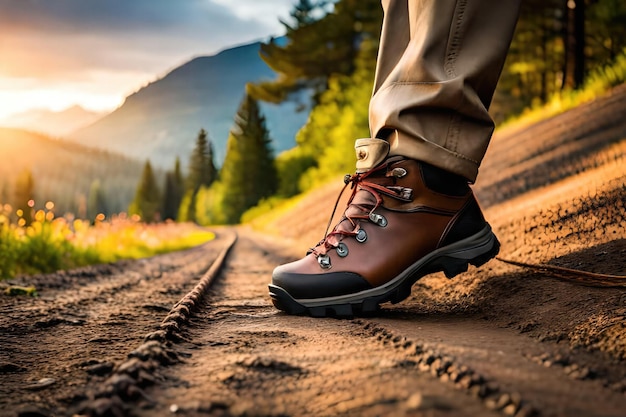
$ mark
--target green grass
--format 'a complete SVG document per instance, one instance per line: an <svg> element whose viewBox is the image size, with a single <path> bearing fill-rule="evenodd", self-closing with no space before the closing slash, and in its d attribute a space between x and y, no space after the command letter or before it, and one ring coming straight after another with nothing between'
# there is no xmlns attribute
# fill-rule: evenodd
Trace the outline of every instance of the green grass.
<svg viewBox="0 0 626 417"><path fill-rule="evenodd" d="M564 90L559 93L554 95L544 104L531 107L523 111L521 114L513 116L498 126L499 129L515 124L528 124L537 122L549 118L592 100L606 93L616 86L626 83L626 48L615 60L612 64L598 68L591 73L587 78L582 88L577 90Z"/></svg>
<svg viewBox="0 0 626 417"><path fill-rule="evenodd" d="M80 266L112 262L123 259L137 259L167 252L189 248L206 242L214 238L213 233L192 224L168 222L148 225L126 216L117 217L107 221L98 221L93 225L86 221L63 218L54 218L53 212L37 211L31 224L26 226L24 219L18 218L17 222L9 222L9 210L0 211L0 279L10 278L23 274L45 273Z"/></svg>

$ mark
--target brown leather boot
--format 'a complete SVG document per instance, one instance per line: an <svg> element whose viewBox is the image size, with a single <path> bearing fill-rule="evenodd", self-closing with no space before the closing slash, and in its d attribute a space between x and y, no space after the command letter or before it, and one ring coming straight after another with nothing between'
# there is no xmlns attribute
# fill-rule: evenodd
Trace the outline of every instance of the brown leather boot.
<svg viewBox="0 0 626 417"><path fill-rule="evenodd" d="M346 177L345 182L352 186L352 194L342 218L330 233L302 259L275 268L269 289L272 300L277 308L291 314L309 314L317 317L330 316L349 316L378 311L379 304L389 301L396 304L410 295L412 286L420 277L442 270L449 279L467 270L469 264L480 266L498 254L500 244L484 218L467 182L447 181L441 170L418 161L401 157L388 157L372 169Z"/></svg>

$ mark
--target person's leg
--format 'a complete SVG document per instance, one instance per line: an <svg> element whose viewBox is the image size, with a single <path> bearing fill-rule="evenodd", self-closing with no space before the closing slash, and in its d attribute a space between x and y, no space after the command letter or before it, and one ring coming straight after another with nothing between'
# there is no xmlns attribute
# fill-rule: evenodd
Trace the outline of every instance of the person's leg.
<svg viewBox="0 0 626 417"><path fill-rule="evenodd" d="M375 311L384 301L399 302L410 295L412 285L422 276L441 270L450 278L468 269L468 264L481 265L497 255L500 244L487 223L467 183L473 181L493 130L493 123L487 111L516 22L518 1L383 0L385 12L374 92L370 105L370 126L374 137L357 140L355 147L357 154L356 173L344 180L351 185L352 195L343 216L335 228L302 259L276 268L269 288L273 303L278 308L293 314L308 313L315 316L342 315Z"/></svg>
<svg viewBox="0 0 626 417"><path fill-rule="evenodd" d="M384 18L379 51L373 97L370 104L370 125L372 137L386 139L391 145L390 154L415 158L463 176L473 182L493 131L493 121L487 112L512 38L521 0L488 1L490 0L383 0Z"/></svg>

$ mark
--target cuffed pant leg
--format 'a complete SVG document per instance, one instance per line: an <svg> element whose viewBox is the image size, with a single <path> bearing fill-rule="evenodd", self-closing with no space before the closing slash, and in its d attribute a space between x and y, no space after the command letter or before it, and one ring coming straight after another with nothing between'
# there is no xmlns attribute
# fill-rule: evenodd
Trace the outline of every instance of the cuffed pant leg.
<svg viewBox="0 0 626 417"><path fill-rule="evenodd" d="M480 163L485 153L494 128L488 109L512 38L521 0L382 0L384 15L373 96L370 103L369 118L372 137L385 138L390 144L390 154L415 158L466 177L470 181L475 181Z"/></svg>

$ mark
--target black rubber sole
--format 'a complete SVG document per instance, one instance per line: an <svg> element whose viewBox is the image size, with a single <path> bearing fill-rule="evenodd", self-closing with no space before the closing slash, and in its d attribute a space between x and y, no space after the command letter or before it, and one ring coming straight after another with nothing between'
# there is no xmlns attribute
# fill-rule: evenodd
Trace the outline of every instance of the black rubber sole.
<svg viewBox="0 0 626 417"><path fill-rule="evenodd" d="M358 297L347 302L339 302L330 300L326 303L313 299L298 301L282 288L272 284L269 285L269 294L274 305L278 309L293 315L309 315L313 317L348 317L372 315L379 311L381 304L386 302L397 303L409 297L411 293L411 288L418 280L427 275L438 272L443 272L447 278L452 278L459 274L467 271L470 264L479 267L495 257L499 252L500 244L489 228L489 247L477 255L468 259L456 256L452 253L444 254L434 257L415 270L410 272L397 286L382 294ZM305 301L315 305L305 305Z"/></svg>

